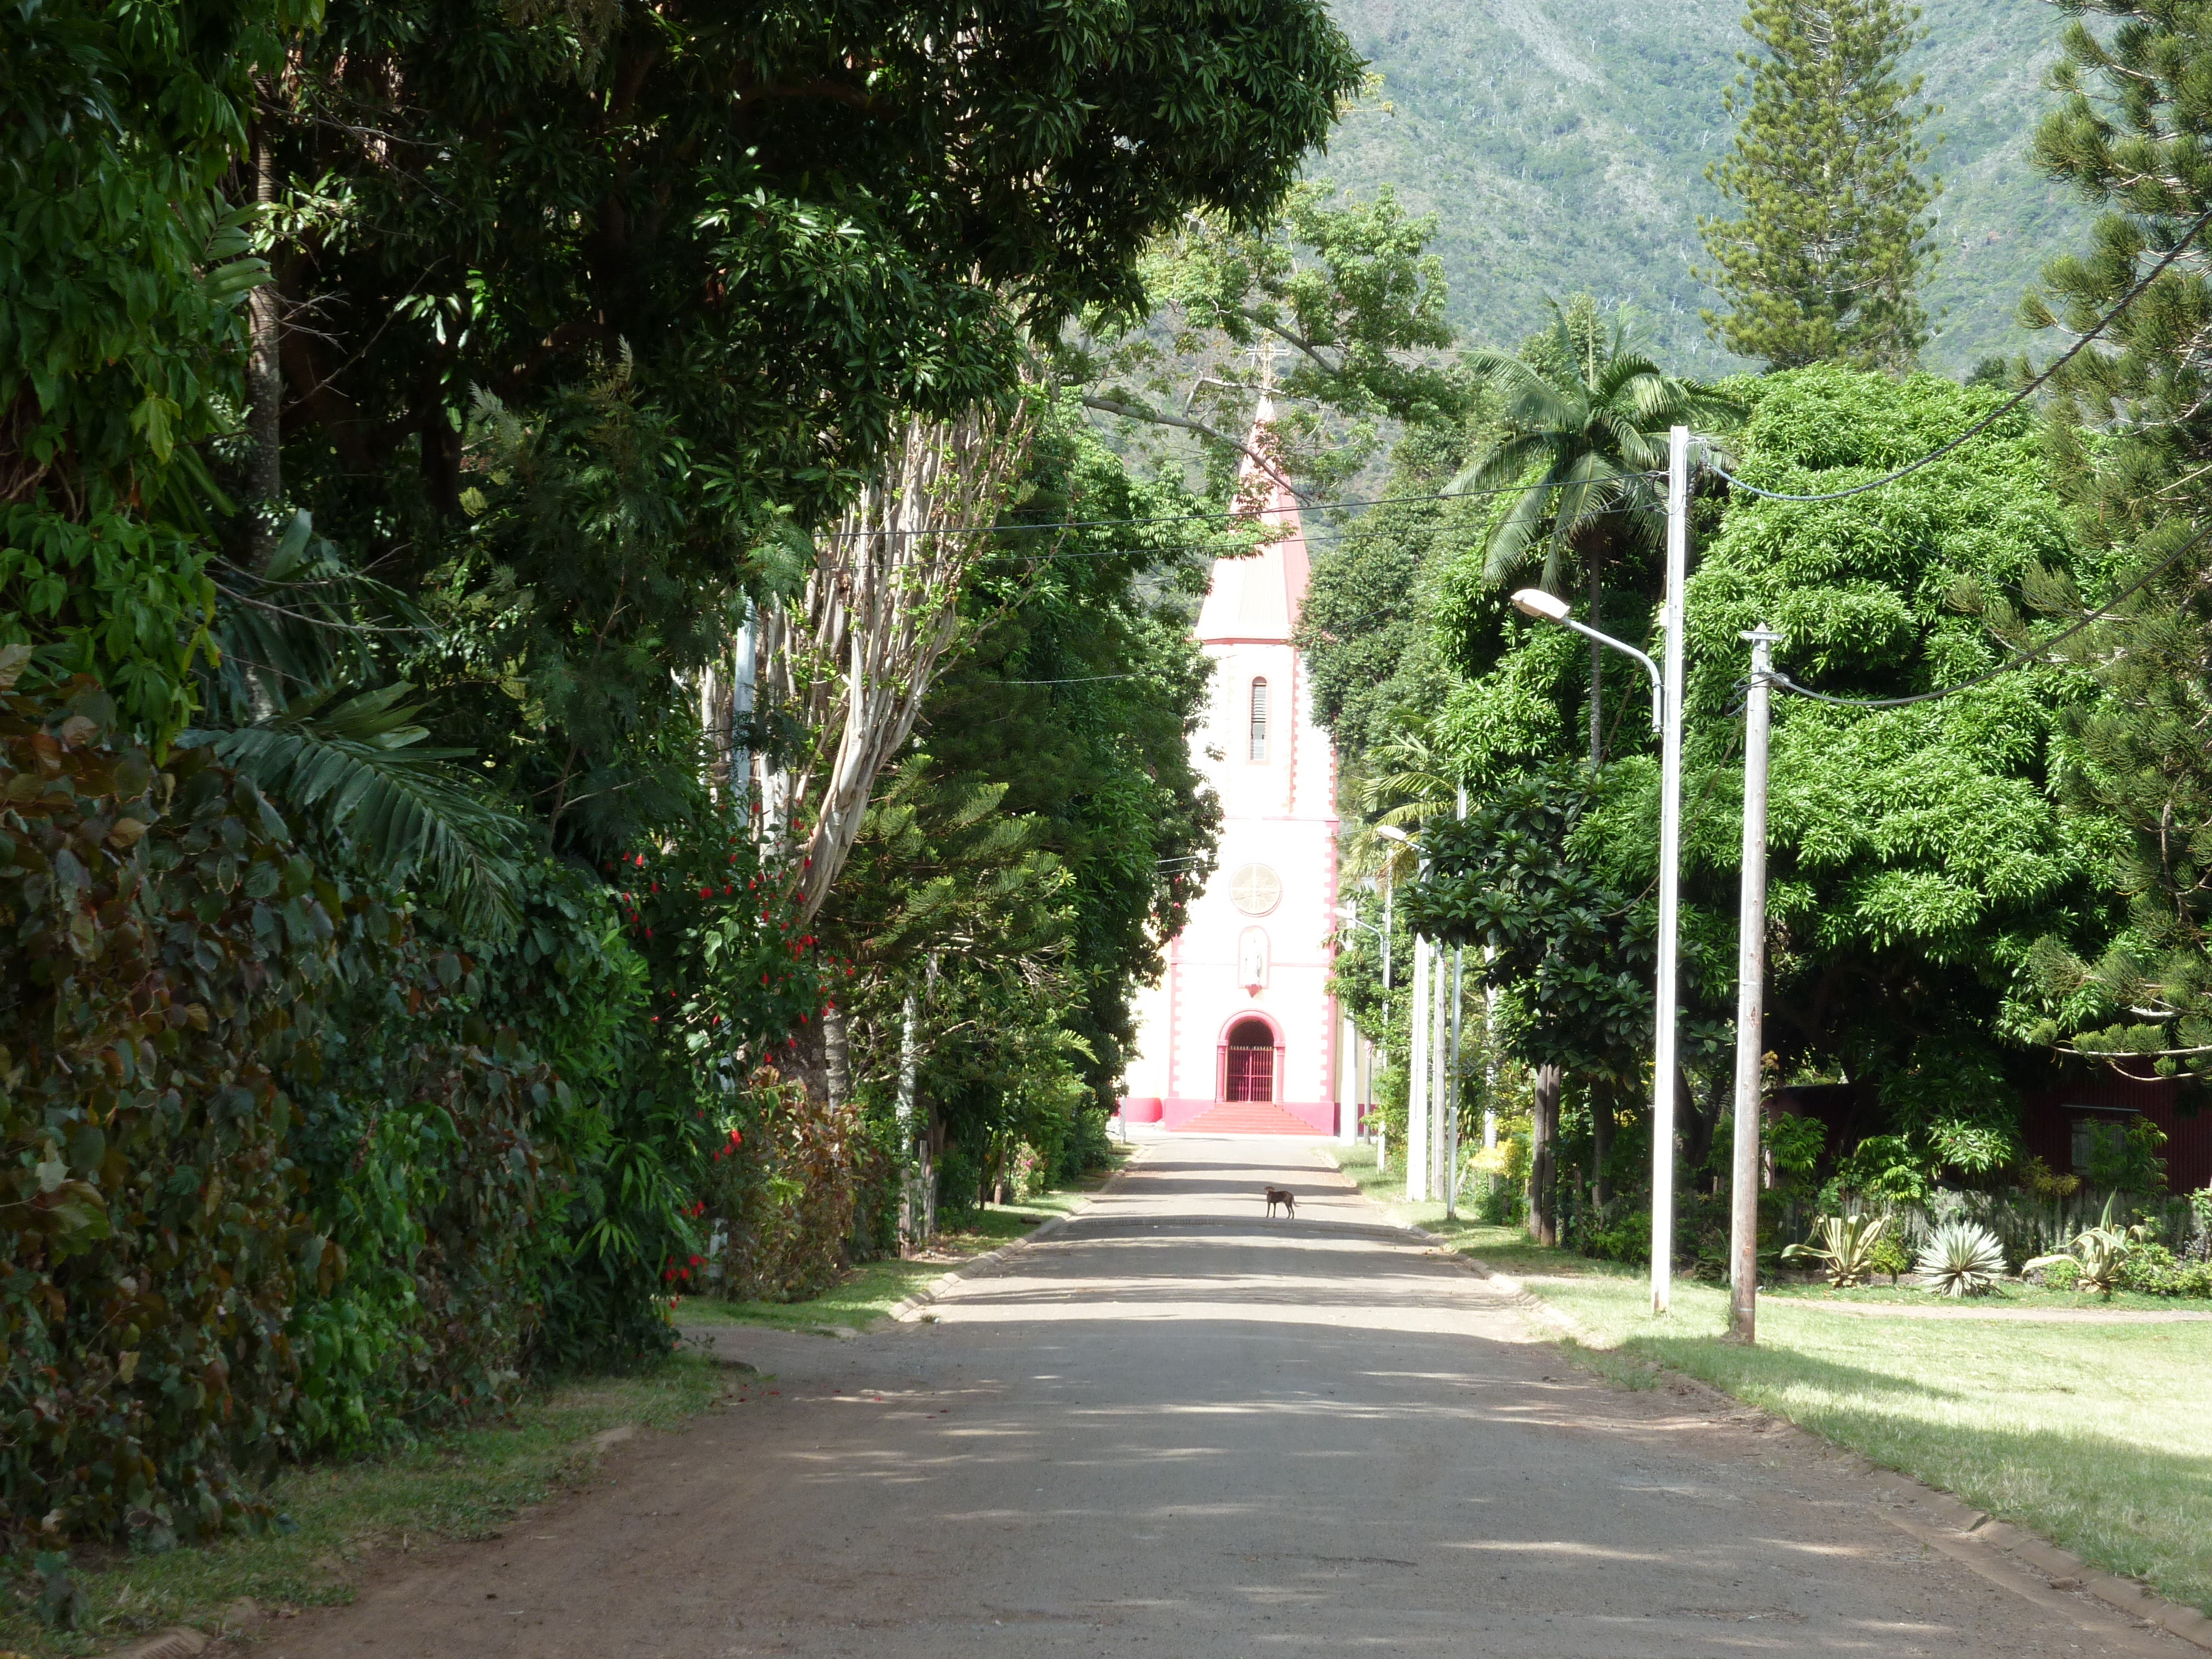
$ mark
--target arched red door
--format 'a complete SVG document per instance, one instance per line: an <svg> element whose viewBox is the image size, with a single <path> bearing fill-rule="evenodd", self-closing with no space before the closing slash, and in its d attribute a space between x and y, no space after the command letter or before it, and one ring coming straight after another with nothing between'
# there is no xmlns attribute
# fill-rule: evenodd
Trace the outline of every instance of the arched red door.
<svg viewBox="0 0 2212 1659"><path fill-rule="evenodd" d="M1246 1019L1233 1024L1227 1037L1224 1098L1232 1102L1272 1102L1275 1097L1275 1038L1272 1029L1261 1020Z"/></svg>

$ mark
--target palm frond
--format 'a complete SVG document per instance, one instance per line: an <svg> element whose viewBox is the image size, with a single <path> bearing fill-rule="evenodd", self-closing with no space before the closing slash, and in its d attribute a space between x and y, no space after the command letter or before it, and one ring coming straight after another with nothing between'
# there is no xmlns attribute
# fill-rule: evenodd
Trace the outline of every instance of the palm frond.
<svg viewBox="0 0 2212 1659"><path fill-rule="evenodd" d="M315 533L309 514L295 512L262 571L228 570L219 584L221 599L209 632L216 653L202 675L203 705L221 726L245 726L313 688L338 684L368 684L381 678L374 646L377 635L429 635L428 626L398 592L353 568L330 541Z"/></svg>
<svg viewBox="0 0 2212 1659"><path fill-rule="evenodd" d="M1504 438L1474 462L1457 474L1445 485L1447 495L1492 490L1522 481L1539 463L1550 463L1569 447L1557 433L1549 430L1512 434Z"/></svg>
<svg viewBox="0 0 2212 1659"><path fill-rule="evenodd" d="M1487 543L1483 571L1485 582L1498 586L1525 565L1540 534L1541 523L1548 509L1553 489L1558 482L1559 470L1554 466L1528 487L1494 527Z"/></svg>
<svg viewBox="0 0 2212 1659"><path fill-rule="evenodd" d="M1519 357L1485 347L1469 354L1468 362L1478 379L1501 397L1510 424L1530 430L1575 424L1579 387L1560 387Z"/></svg>
<svg viewBox="0 0 2212 1659"><path fill-rule="evenodd" d="M331 834L352 842L366 863L398 881L421 870L429 887L470 930L504 937L519 921L516 860L521 846L521 823L483 795L454 763L465 751L422 747L416 706L404 702L413 688L398 682L333 702L337 693L326 688L294 698L269 717L215 737L216 753L280 803L319 818Z"/></svg>

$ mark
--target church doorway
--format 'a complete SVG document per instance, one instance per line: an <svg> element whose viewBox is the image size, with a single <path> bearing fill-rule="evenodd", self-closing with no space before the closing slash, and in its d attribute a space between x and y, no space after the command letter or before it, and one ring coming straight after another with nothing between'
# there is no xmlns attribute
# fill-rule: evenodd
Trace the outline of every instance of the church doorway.
<svg viewBox="0 0 2212 1659"><path fill-rule="evenodd" d="M1261 1019L1244 1019L1233 1025L1227 1036L1224 1099L1232 1102L1273 1102L1275 1097L1275 1036L1271 1027Z"/></svg>

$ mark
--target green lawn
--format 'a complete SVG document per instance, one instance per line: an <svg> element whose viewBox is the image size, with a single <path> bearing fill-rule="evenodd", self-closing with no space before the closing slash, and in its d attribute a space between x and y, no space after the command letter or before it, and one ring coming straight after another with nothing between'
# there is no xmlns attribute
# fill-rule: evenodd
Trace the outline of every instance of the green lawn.
<svg viewBox="0 0 2212 1659"><path fill-rule="evenodd" d="M1378 1182L1368 1149L1346 1149L1346 1170L1403 1218L1427 1227L1500 1271L1518 1274L1581 1328L1566 1345L1615 1382L1650 1387L1656 1366L1692 1376L2062 1545L2103 1570L2140 1579L2173 1600L2212 1612L2212 1436L2201 1401L2212 1369L2212 1323L2103 1325L2051 1321L1883 1319L1831 1311L1819 1286L1796 1286L1760 1299L1759 1346L1750 1349L1723 1340L1727 1301L1723 1289L1678 1280L1668 1317L1650 1315L1646 1274L1531 1246L1516 1230L1441 1223L1441 1206L1406 1206L1401 1174ZM2008 1288L2010 1306L2103 1306L2094 1298ZM1847 1293L1855 1302L1931 1304L1927 1291L1886 1287ZM2115 1297L2112 1306L2186 1307L2160 1297Z"/></svg>
<svg viewBox="0 0 2212 1659"><path fill-rule="evenodd" d="M635 1376L597 1378L557 1386L518 1409L510 1423L443 1434L392 1457L286 1470L269 1494L297 1530L144 1557L76 1552L77 1577L90 1601L87 1628L70 1636L49 1632L9 1598L0 1598L0 1648L42 1656L102 1653L143 1632L185 1623L215 1631L225 1608L246 1597L265 1610L350 1601L350 1565L370 1548L407 1549L435 1540L494 1536L514 1513L589 1475L599 1460L592 1437L623 1424L665 1430L723 1399L734 1374L702 1357L680 1356Z"/></svg>

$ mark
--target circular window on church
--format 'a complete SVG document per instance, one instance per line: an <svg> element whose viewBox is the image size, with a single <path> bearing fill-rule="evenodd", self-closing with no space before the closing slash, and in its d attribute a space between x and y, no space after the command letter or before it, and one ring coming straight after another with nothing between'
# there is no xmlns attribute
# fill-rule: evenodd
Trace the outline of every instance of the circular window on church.
<svg viewBox="0 0 2212 1659"><path fill-rule="evenodd" d="M1230 890L1232 902L1240 912L1251 915L1261 915L1269 913L1279 902L1282 889L1279 878L1272 869L1261 864L1253 863L1242 866L1234 875Z"/></svg>

